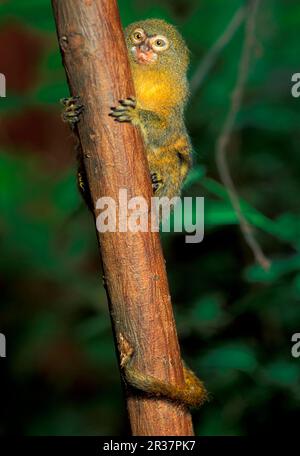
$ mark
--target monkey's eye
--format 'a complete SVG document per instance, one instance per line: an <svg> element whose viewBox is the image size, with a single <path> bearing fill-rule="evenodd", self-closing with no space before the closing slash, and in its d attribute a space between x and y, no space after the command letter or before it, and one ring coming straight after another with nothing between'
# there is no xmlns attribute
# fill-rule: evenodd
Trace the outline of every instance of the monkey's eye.
<svg viewBox="0 0 300 456"><path fill-rule="evenodd" d="M133 42L137 44L142 42L145 38L145 34L143 29L137 29L133 32L132 36Z"/></svg>
<svg viewBox="0 0 300 456"><path fill-rule="evenodd" d="M169 47L169 43L168 39L164 36L159 36L161 35L154 37L153 41L152 42L152 46L155 51L163 51L168 49Z"/></svg>

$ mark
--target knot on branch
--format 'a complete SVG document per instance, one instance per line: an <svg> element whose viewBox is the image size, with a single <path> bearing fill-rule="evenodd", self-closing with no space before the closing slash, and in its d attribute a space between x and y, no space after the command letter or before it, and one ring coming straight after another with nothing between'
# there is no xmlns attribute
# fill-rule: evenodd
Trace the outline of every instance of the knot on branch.
<svg viewBox="0 0 300 456"><path fill-rule="evenodd" d="M59 41L61 48L64 53L74 51L80 51L82 50L84 46L85 40L82 34L77 32L71 32L62 36L61 37Z"/></svg>

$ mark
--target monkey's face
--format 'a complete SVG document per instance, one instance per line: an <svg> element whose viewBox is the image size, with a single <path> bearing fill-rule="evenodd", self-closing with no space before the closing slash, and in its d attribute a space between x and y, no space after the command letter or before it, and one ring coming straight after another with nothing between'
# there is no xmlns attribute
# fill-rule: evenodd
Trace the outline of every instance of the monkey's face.
<svg viewBox="0 0 300 456"><path fill-rule="evenodd" d="M188 61L188 50L181 36L174 27L161 20L152 19L131 24L125 31L128 50L130 59L135 63L142 66L151 66L156 65L160 66L175 65L186 68Z"/></svg>
<svg viewBox="0 0 300 456"><path fill-rule="evenodd" d="M134 60L138 63L144 65L154 64L157 61L159 53L164 52L169 48L169 42L168 38L163 35L157 35L149 36L143 28L136 28L131 35L131 39L133 46L132 45L131 50Z"/></svg>

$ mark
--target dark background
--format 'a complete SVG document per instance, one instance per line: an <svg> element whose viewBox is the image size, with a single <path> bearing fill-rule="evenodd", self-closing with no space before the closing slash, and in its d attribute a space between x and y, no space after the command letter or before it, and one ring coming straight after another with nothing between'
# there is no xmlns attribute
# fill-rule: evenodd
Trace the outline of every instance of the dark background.
<svg viewBox="0 0 300 456"><path fill-rule="evenodd" d="M242 26L221 54L201 88L192 95L187 111L187 123L194 147L195 167L183 194L205 196L205 240L199 245L185 245L184 235L163 234L163 242L183 357L205 382L211 394L211 401L194 414L195 430L198 435L247 435L297 431L299 422L300 378L300 360L291 357L291 335L300 331L300 257L299 248L300 208L299 204L300 182L300 101L291 97L291 75L300 71L299 52L300 5L298 1L263 1L258 15L255 50L243 105L237 121L230 147L230 167L241 197L248 203L242 207L256 228L256 237L272 261L272 269L267 273L254 263L252 255L241 236L236 217L218 177L215 161L215 144L230 103L230 95L234 85L244 36ZM0 330L7 337L7 359L0 359L1 397L0 435L115 435L129 433L98 259L95 232L91 215L82 203L76 187L76 165L71 134L60 118L59 99L69 94L57 44L50 0L7 0L0 3L0 71L7 77L7 98L0 98L0 185L1 287ZM192 52L191 76L214 42L222 34L241 1L201 0L119 0L124 25L141 18L160 17L178 25Z"/></svg>

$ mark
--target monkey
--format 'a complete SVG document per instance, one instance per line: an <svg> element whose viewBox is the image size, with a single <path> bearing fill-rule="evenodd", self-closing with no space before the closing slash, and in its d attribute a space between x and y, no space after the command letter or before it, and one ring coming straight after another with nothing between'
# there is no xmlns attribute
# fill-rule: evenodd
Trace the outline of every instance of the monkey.
<svg viewBox="0 0 300 456"><path fill-rule="evenodd" d="M181 189L186 176L192 164L191 143L184 122L184 110L188 97L187 69L189 64L189 51L182 37L175 27L162 20L152 19L130 24L125 31L125 35L129 58L136 94L136 98L121 100L119 105L112 109L111 115L117 122L130 122L140 129L144 142L151 175L154 195L159 197L166 196L170 198L180 195Z"/></svg>
<svg viewBox="0 0 300 456"><path fill-rule="evenodd" d="M189 51L181 35L175 27L158 18L132 23L125 30L125 37L134 84L136 96L120 100L119 105L112 108L109 114L116 122L129 122L141 130L147 156L154 195L160 197L166 196L170 199L180 195L183 183L192 165L192 146L184 122L184 110L189 95L187 77L187 71L189 63ZM189 407L197 407L207 400L208 395L202 381L198 379L194 373L184 365L184 386L180 388L150 376L143 374L133 367L134 357L132 353L121 361L121 366L125 382L132 387L154 397L162 397ZM68 122L73 129L84 109L78 96L61 100L64 105L63 120ZM78 177L78 184L86 201L83 170L79 169Z"/></svg>
<svg viewBox="0 0 300 456"><path fill-rule="evenodd" d="M154 195L159 197L166 196L170 198L180 195L183 183L192 164L192 146L184 122L184 110L188 97L187 71L189 63L189 51L182 37L175 27L160 19L152 19L130 24L125 30L125 36L136 96L121 100L119 105L111 109L110 115L118 122L130 122L140 129L145 145L151 177ZM79 117L84 108L77 97L62 99L65 108L63 115L63 120L69 122L72 127L79 121ZM79 173L79 190L84 191L84 185L81 173Z"/></svg>

